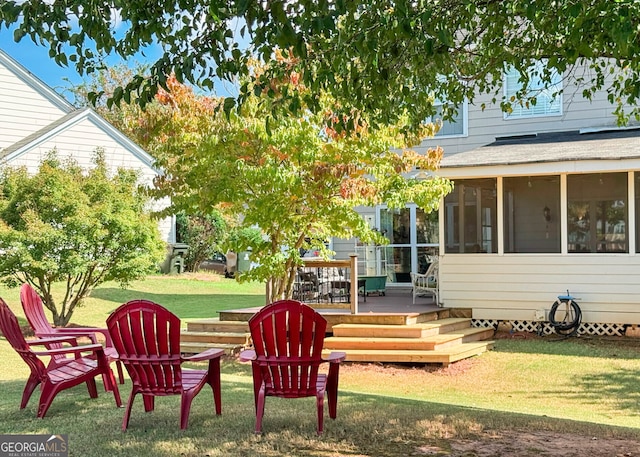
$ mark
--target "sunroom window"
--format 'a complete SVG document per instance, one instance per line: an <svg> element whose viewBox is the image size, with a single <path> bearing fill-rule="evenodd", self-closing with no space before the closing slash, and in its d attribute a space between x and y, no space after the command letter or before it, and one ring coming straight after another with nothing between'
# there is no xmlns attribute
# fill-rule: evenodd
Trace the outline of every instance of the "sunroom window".
<svg viewBox="0 0 640 457"><path fill-rule="evenodd" d="M567 176L567 206L568 218L567 222L568 246L568 252L579 253L604 253L609 252L624 253L628 252L627 228L628 224L628 208L627 173L599 173L597 174L571 175Z"/></svg>
<svg viewBox="0 0 640 457"><path fill-rule="evenodd" d="M470 179L468 180L455 180L453 191L445 197L445 253L497 253L497 202L496 179Z"/></svg>
<svg viewBox="0 0 640 457"><path fill-rule="evenodd" d="M516 177L503 179L504 211L504 251L508 253L559 253L561 249L560 234L560 176L541 176L539 177Z"/></svg>

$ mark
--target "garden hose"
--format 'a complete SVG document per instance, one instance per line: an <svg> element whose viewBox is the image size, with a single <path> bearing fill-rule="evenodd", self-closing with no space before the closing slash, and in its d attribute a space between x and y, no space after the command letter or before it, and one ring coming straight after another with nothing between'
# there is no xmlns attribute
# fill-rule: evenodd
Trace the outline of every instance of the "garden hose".
<svg viewBox="0 0 640 457"><path fill-rule="evenodd" d="M567 336L571 336L577 333L581 323L582 313L578 304L573 299L566 302L558 300L552 306L549 313L549 322L557 334ZM571 308L572 312L571 311L572 320L566 320L566 312L564 320L557 321L555 318L556 313L561 304Z"/></svg>

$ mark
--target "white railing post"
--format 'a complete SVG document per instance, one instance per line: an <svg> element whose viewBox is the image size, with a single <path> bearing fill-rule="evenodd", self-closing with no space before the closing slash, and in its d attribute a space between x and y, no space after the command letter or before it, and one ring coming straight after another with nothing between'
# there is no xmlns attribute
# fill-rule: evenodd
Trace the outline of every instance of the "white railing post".
<svg viewBox="0 0 640 457"><path fill-rule="evenodd" d="M351 301L350 305L351 309L351 314L358 314L358 279L357 254L350 254L350 258L351 278L350 284L351 288L350 293Z"/></svg>

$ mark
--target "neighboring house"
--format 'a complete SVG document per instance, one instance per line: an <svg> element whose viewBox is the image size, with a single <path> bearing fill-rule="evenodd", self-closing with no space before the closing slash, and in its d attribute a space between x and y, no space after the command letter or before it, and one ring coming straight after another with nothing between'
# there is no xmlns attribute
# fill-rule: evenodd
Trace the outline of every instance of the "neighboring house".
<svg viewBox="0 0 640 457"><path fill-rule="evenodd" d="M0 50L0 166L25 166L30 170L35 171L46 154L54 149L62 157L72 157L82 166L90 166L93 155L98 148L104 149L107 165L113 169L121 167L138 170L140 174L141 184L152 186L152 182L158 172L153 165L153 158L122 133L89 108L77 110L60 95L37 78L6 53ZM163 238L168 242L175 242L175 233L173 220L169 218L160 221L159 226ZM156 208L163 208L167 201L156 202Z"/></svg>
<svg viewBox="0 0 640 457"><path fill-rule="evenodd" d="M438 136L423 141L417 151L438 145L446 152L438 174L454 181L455 189L441 204L438 223L413 206L392 213L383 208L360 208L364 218L389 238L392 244L385 248L356 247L357 252L368 259L360 265L376 264L379 269L385 267L390 287L404 285L410 271L424 271L426 254L437 251L440 261L440 300L445 307L471 308L474 319L493 325L497 321L511 321L518 329L532 330L545 320L555 298L568 291L581 299L582 321L594 333L620 334L626 326L640 324L640 154L640 128L618 129L612 112L616 108L608 102L603 91L590 100L582 98L582 89L558 76L556 89L540 92L536 105L517 107L507 115L486 96L460 108L456 122L445 122ZM354 251L354 240L333 240L337 258ZM507 96L517 90L518 75L506 74L504 91ZM429 179L417 172L417 179ZM559 89L564 90L561 95L553 95Z"/></svg>

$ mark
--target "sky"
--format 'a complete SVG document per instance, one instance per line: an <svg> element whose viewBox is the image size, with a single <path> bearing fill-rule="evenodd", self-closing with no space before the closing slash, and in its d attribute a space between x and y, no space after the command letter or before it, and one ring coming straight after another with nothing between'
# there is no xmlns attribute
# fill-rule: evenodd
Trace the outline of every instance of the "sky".
<svg viewBox="0 0 640 457"><path fill-rule="evenodd" d="M48 48L34 44L31 40L27 38L18 43L13 42L13 33L3 28L0 32L0 48L8 54L33 74L53 88L58 90L69 85L65 80L65 77L76 84L82 82L82 78L77 74L74 68L70 67L65 68L57 65L48 55Z"/></svg>
<svg viewBox="0 0 640 457"><path fill-rule="evenodd" d="M74 85L82 83L83 77L78 74L72 62L68 67L62 67L56 64L54 60L49 57L49 53L48 47L34 44L28 37L23 38L19 43L15 43L13 39L13 32L3 28L0 32L0 48L33 74L45 83L63 95L70 99L69 94L65 94L65 90ZM145 63L144 58L137 58L128 62L133 66L137 63ZM159 55L159 49L155 52L150 53L150 57L154 59ZM112 62L115 64L119 61L114 58Z"/></svg>

